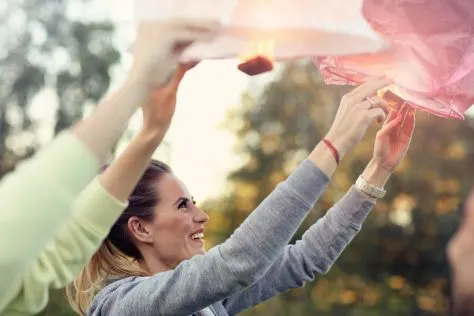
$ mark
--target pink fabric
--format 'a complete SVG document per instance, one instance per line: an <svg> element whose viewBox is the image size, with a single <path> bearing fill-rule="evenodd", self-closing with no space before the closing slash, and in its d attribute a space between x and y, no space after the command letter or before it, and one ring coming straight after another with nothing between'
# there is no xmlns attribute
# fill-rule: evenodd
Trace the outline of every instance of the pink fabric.
<svg viewBox="0 0 474 316"><path fill-rule="evenodd" d="M362 12L373 28L387 39L393 45L387 52L354 56L326 57L318 57L314 60L319 66L327 84L359 84L366 81L371 77L385 76L393 79L400 89L397 94L404 98L410 105L443 117L463 119L463 114L474 102L474 0L365 0Z"/></svg>

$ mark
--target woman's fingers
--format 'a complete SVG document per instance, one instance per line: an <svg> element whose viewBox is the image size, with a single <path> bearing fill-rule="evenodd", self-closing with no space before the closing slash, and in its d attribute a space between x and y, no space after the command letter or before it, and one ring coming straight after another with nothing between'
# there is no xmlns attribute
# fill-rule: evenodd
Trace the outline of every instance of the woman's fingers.
<svg viewBox="0 0 474 316"><path fill-rule="evenodd" d="M385 114L383 119L382 121L381 117L377 117L377 123L381 123L385 120L385 116L389 114L391 109L389 105L386 101L381 98L377 97L374 97L370 98L366 98L366 100L360 103L360 107L364 109L366 109L370 111L372 109L379 108L383 110Z"/></svg>
<svg viewBox="0 0 474 316"><path fill-rule="evenodd" d="M352 99L356 102L361 102L369 97L373 97L377 95L377 91L383 88L388 86L393 83L392 80L387 79L383 78L377 78L369 81L359 86L352 91L347 94L348 97Z"/></svg>
<svg viewBox="0 0 474 316"><path fill-rule="evenodd" d="M391 109L387 117L387 118L384 123L384 126L391 122L392 121L397 117L398 111Z"/></svg>
<svg viewBox="0 0 474 316"><path fill-rule="evenodd" d="M370 119L370 121L377 120L378 122L382 122L384 121L386 117L386 113L383 108L377 107L368 110Z"/></svg>
<svg viewBox="0 0 474 316"><path fill-rule="evenodd" d="M377 134L378 137L384 137L398 129L401 125L403 121L403 116L401 112L398 112L394 119L393 119L389 122L385 124L382 128Z"/></svg>

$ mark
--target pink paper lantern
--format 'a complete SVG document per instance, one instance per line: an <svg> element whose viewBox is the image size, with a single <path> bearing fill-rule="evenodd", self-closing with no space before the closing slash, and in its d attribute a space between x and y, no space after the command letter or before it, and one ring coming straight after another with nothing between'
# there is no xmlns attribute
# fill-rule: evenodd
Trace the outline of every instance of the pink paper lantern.
<svg viewBox="0 0 474 316"><path fill-rule="evenodd" d="M383 52L346 56L336 56L316 57L315 59L321 70L326 82L332 84L359 84L373 77L387 77L394 80L397 89L396 93L412 106L442 117L463 119L463 114L474 102L474 1L470 0L365 0L362 12L373 28L392 44L390 49Z"/></svg>

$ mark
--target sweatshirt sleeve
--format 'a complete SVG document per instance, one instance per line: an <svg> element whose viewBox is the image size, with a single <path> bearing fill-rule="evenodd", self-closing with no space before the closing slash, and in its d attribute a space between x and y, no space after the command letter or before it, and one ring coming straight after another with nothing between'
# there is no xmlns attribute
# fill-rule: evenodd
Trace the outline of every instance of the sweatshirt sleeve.
<svg viewBox="0 0 474 316"><path fill-rule="evenodd" d="M190 315L206 307L246 288L262 278L275 260L284 249L297 229L322 193L329 182L328 176L306 159L287 180L280 184L249 216L225 243L212 249L205 255L197 255L188 260L181 262L175 269L148 277L130 278L112 283L97 295L89 312L90 316L120 315L124 316L167 315Z"/></svg>
<svg viewBox="0 0 474 316"><path fill-rule="evenodd" d="M32 158L20 164L17 169L3 178L0 184L0 200L2 204L0 211L0 250L2 254L0 258L0 311L14 298L20 289L21 277L28 265L35 260L46 244L54 238L60 227L71 214L71 206L78 195L96 175L99 168L99 161L87 147L69 131L61 134Z"/></svg>
<svg viewBox="0 0 474 316"><path fill-rule="evenodd" d="M230 315L235 315L246 309L263 302L280 293L296 288L304 286L305 282L314 280L317 274L326 274L342 252L360 230L363 223L373 207L376 203L355 188L351 188L340 201L333 206L328 212L305 232L301 240L297 241L295 245L288 245L275 261L264 277L248 288L231 296L224 301L224 306Z"/></svg>
<svg viewBox="0 0 474 316"><path fill-rule="evenodd" d="M116 219L128 205L117 200L104 189L96 178L78 197L74 203L72 217L61 228L54 240L49 243L34 262L26 271L21 279L20 285L21 289L18 294L5 310L12 314L31 315L39 312L47 305L49 289L54 288L61 288L73 281L80 271L88 262L104 240Z"/></svg>

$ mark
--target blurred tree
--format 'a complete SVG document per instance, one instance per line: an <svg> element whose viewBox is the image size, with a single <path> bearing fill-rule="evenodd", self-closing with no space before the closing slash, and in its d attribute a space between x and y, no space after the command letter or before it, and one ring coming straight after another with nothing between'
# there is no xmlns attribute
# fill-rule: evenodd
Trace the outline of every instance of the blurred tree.
<svg viewBox="0 0 474 316"><path fill-rule="evenodd" d="M0 32L0 177L12 170L19 161L32 155L38 148L53 135L68 127L83 116L86 105L96 103L105 93L109 87L111 79L109 73L112 67L121 56L113 44L114 27L111 22L91 19L94 14L93 1L69 0L9 0L0 2L0 18L2 25ZM65 302L62 292L53 292L50 307L41 315L74 315Z"/></svg>
<svg viewBox="0 0 474 316"><path fill-rule="evenodd" d="M109 70L119 59L120 55L113 45L113 24L109 22L98 22L81 18L77 13L93 3L86 0L12 0L0 3L0 18L2 22L0 33L0 74L0 177L12 169L18 160L31 155L43 140L39 135L44 135L44 120L52 120L54 127L52 133L57 133L82 117L85 104L96 102L108 89L110 82ZM87 17L94 12L84 12ZM43 102L32 102L38 99Z"/></svg>
<svg viewBox="0 0 474 316"><path fill-rule="evenodd" d="M302 289L294 290L244 313L244 315L379 315L443 315L446 311L448 266L444 255L446 244L457 224L459 204L472 184L472 167L474 160L473 128L466 122L442 119L419 112L415 136L408 156L389 181L387 198L378 202L375 210L354 242L349 246L328 275L322 276ZM324 85L313 64L305 62L289 64L279 77L265 87L260 95L244 95L241 107L229 116L228 126L237 133L240 141L237 150L243 160L243 166L230 175L231 192L220 201L208 201L204 206L211 216L209 241L211 245L222 242L273 188L288 175L326 133L332 121L340 99L347 88ZM371 158L375 133L378 127L374 125L354 152L347 156L332 180L332 184L326 192L295 238L296 239L346 192Z"/></svg>

